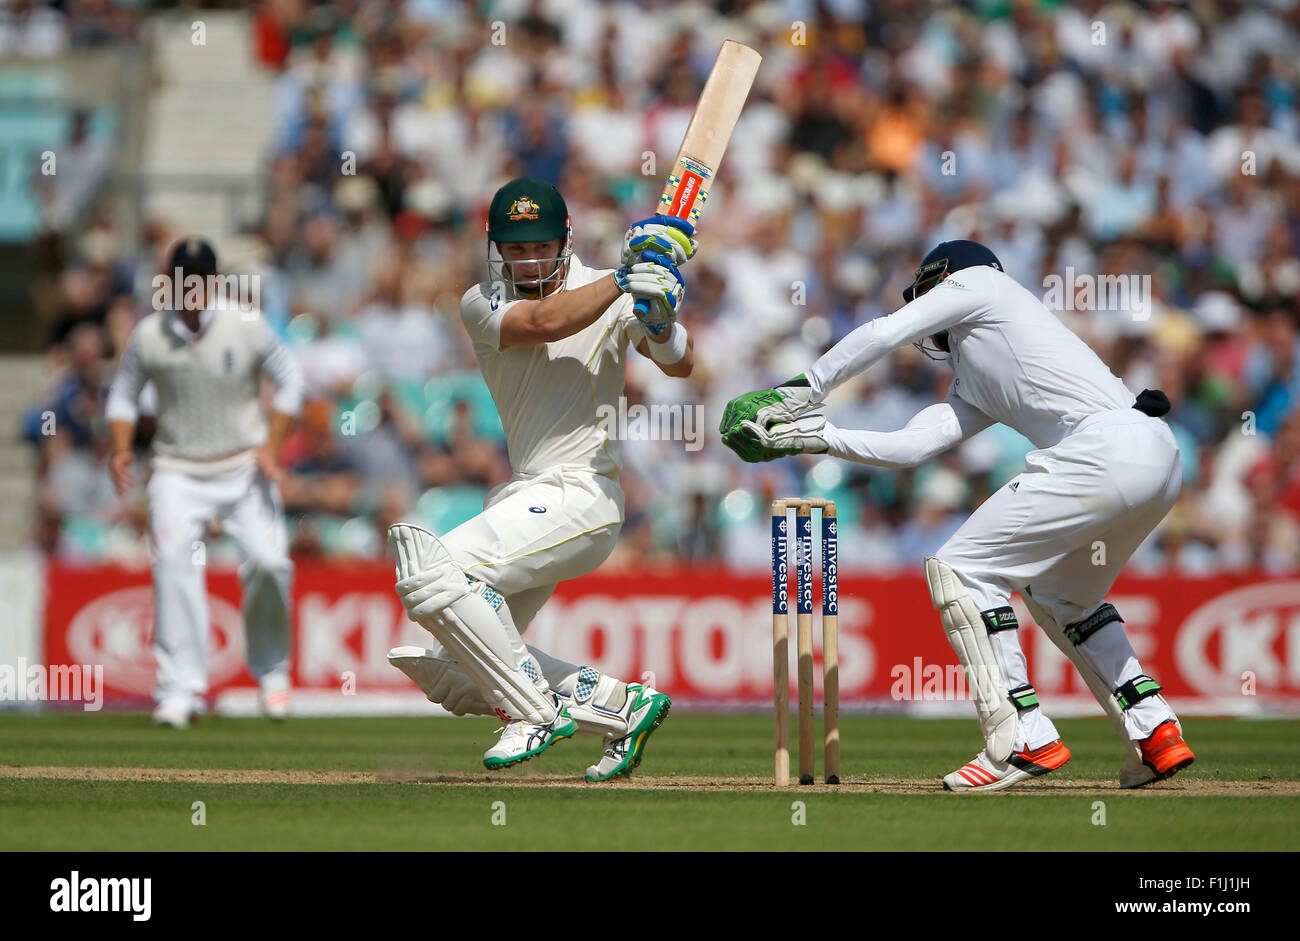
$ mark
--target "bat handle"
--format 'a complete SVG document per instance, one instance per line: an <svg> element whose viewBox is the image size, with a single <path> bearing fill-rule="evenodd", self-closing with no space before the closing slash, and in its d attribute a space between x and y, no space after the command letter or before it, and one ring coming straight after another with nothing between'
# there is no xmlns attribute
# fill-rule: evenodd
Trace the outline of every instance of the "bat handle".
<svg viewBox="0 0 1300 941"><path fill-rule="evenodd" d="M668 324L660 324L657 330L645 322L645 317L649 314L650 308L650 302L643 298L637 298L634 304L634 311L638 320L649 333L656 337L662 336L668 330L672 327Z"/></svg>

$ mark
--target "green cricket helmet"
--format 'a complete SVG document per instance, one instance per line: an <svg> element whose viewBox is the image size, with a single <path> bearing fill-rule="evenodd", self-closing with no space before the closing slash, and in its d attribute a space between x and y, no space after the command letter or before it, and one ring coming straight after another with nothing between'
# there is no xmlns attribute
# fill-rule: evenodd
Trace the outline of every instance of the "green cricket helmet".
<svg viewBox="0 0 1300 941"><path fill-rule="evenodd" d="M507 183L496 192L490 204L486 229L488 242L487 259L490 279L510 284L518 294L529 297L547 296L555 285L562 285L568 271L568 262L572 255L572 230L566 204L558 190L552 183L532 178L517 178ZM559 254L543 258L526 258L505 262L500 249L501 243L531 243L557 240L560 245ZM512 272L519 267L537 265L540 276L516 278Z"/></svg>

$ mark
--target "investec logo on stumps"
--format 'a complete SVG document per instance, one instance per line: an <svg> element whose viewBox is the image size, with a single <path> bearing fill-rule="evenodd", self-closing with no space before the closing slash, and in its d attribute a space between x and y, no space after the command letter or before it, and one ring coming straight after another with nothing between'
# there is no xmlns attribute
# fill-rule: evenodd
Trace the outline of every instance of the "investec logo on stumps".
<svg viewBox="0 0 1300 941"><path fill-rule="evenodd" d="M823 528L823 551L824 555L823 568L823 615L838 615L838 545L836 519L825 520Z"/></svg>
<svg viewBox="0 0 1300 941"><path fill-rule="evenodd" d="M797 577L798 589L797 614L811 614L813 609L813 588L812 579L813 569L812 550L812 517L804 517L799 525L797 540L798 570Z"/></svg>
<svg viewBox="0 0 1300 941"><path fill-rule="evenodd" d="M151 915L151 878L81 877L79 871L73 870L68 878L56 878L51 883L50 910L56 912L127 912L132 914L132 920L139 922L148 921Z"/></svg>
<svg viewBox="0 0 1300 941"><path fill-rule="evenodd" d="M773 561L773 613L783 614L788 612L788 573L787 523L784 518L774 517L772 523Z"/></svg>

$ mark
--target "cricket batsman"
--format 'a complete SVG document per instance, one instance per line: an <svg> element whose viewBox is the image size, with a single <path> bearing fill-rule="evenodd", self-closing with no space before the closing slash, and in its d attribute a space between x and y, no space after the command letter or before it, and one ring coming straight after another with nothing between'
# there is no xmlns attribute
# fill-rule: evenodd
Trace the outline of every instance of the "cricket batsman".
<svg viewBox="0 0 1300 941"><path fill-rule="evenodd" d="M437 638L433 648L397 647L387 655L434 702L459 715L497 715L505 722L499 741L484 754L486 768L505 768L539 755L557 741L581 731L602 737L603 756L585 772L588 781L606 781L638 766L649 736L669 714L670 699L652 688L560 660L522 642L521 634L560 581L592 572L612 552L624 519L624 497L619 483L620 447L597 418L602 408L615 408L623 389L628 347L652 359L667 376L689 376L694 365L693 343L676 319L685 287L678 268L695 253L692 225L658 216L629 228L619 270L598 270L585 266L572 251L572 227L563 197L551 183L522 177L505 184L491 200L487 225L488 278L463 294L460 311L505 431L513 478L489 492L482 514L440 536L404 523L389 528L389 543L396 557L396 589L410 617ZM650 302L644 316L633 310L637 298Z"/></svg>
<svg viewBox="0 0 1300 941"><path fill-rule="evenodd" d="M969 680L986 747L974 759L943 778L944 789L956 792L994 792L1060 768L1071 757L1030 683L1009 596L1018 590L1039 625L1073 662L1127 745L1130 756L1120 772L1120 787L1131 788L1169 777L1195 761L1159 683L1144 672L1123 628L1121 614L1104 599L1127 560L1173 505L1181 487L1181 459L1173 435L1160 417L1170 410L1164 393L1147 390L1137 397L1031 293L1005 273L992 251L976 242L956 240L941 243L924 258L899 310L858 327L801 374L777 389L748 393L729 402L721 427L724 442L746 461L763 461L790 454L819 453L881 467L914 467L999 421L1017 430L1035 444L1022 473L987 499L924 567L933 605ZM927 338L946 355L955 373L947 400L924 409L895 433L836 428L820 414L827 393L905 343L924 345Z"/></svg>
<svg viewBox="0 0 1300 941"><path fill-rule="evenodd" d="M110 473L119 496L132 487L132 444L141 390L151 382L157 401L157 428L147 489L153 562L156 673L154 722L184 729L204 708L208 682L209 615L206 597L203 540L206 523L215 517L242 555L243 616L249 671L258 679L262 711L272 719L285 719L289 708L290 598L291 569L278 482L282 475L277 456L302 402L303 382L297 362L256 309L234 309L220 289L215 251L205 239L190 236L172 248L165 277L172 279L173 307L148 314L133 329L105 405L111 444ZM267 416L260 401L263 376L277 387Z"/></svg>

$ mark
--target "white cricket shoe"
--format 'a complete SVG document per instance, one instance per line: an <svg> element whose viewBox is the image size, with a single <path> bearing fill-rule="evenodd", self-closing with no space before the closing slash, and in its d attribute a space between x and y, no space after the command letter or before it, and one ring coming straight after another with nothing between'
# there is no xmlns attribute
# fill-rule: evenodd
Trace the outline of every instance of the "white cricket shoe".
<svg viewBox="0 0 1300 941"><path fill-rule="evenodd" d="M1013 753L1006 762L997 762L989 758L986 751L982 751L970 762L943 778L943 789L953 792L990 792L1005 789L1031 777L1043 775L1060 768L1070 759L1070 752L1058 738L1052 742L1033 750L1026 749Z"/></svg>
<svg viewBox="0 0 1300 941"><path fill-rule="evenodd" d="M671 705L670 698L650 687L630 682L627 686L627 700L623 712L629 730L625 735L608 741L603 756L596 765L588 767L585 777L589 782L602 782L632 771L640 764L648 738L668 716Z"/></svg>
<svg viewBox="0 0 1300 941"><path fill-rule="evenodd" d="M290 694L287 688L268 692L262 691L259 697L261 709L264 716L269 719L277 722L286 720L289 714L290 702Z"/></svg>
<svg viewBox="0 0 1300 941"><path fill-rule="evenodd" d="M286 672L273 672L262 676L259 681L259 703L264 716L273 721L283 721L288 717L290 704L290 680Z"/></svg>
<svg viewBox="0 0 1300 941"><path fill-rule="evenodd" d="M1119 785L1121 789L1131 789L1141 787L1156 780L1158 777L1157 773L1131 754L1121 769L1119 775Z"/></svg>
<svg viewBox="0 0 1300 941"><path fill-rule="evenodd" d="M190 702L180 699L165 701L156 706L152 714L152 722L156 725L163 725L182 730L190 728L194 710Z"/></svg>
<svg viewBox="0 0 1300 941"><path fill-rule="evenodd" d="M557 699L557 715L551 722L545 725L535 724L522 720L514 720L507 722L497 743L484 754L483 763L486 768L493 770L504 768L526 761L542 753L557 741L574 736L577 726L567 709L560 706Z"/></svg>

